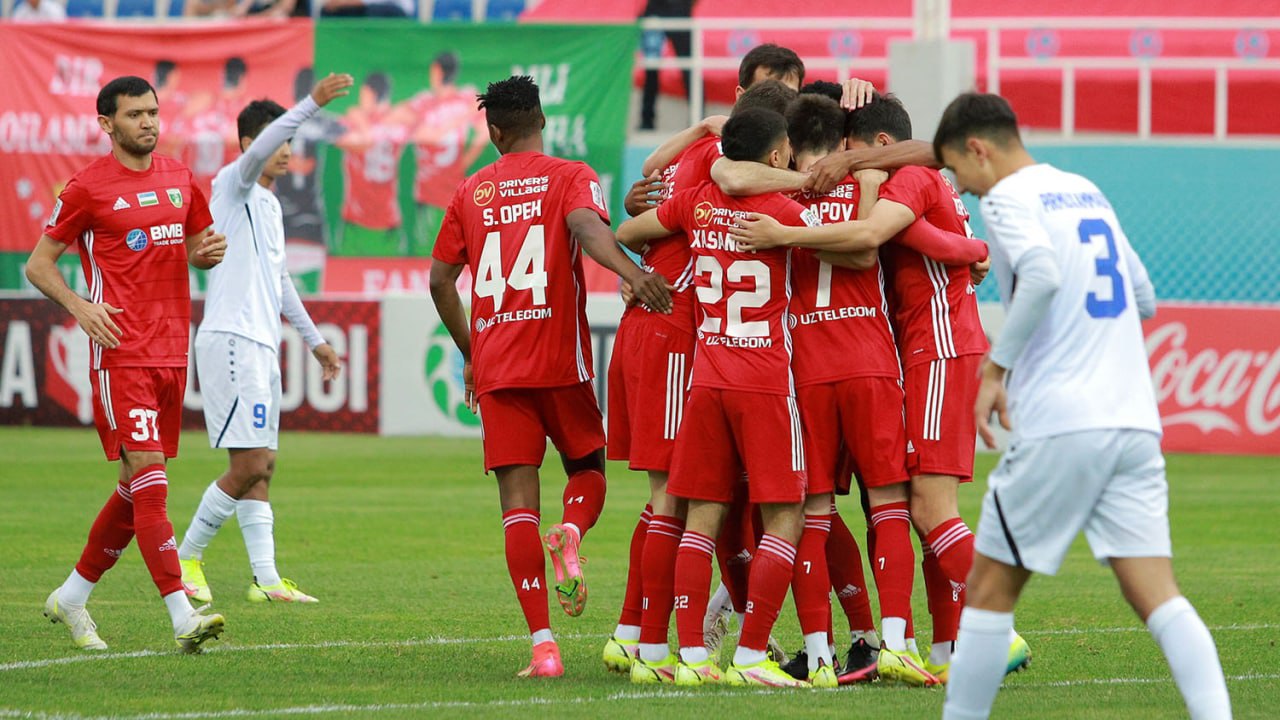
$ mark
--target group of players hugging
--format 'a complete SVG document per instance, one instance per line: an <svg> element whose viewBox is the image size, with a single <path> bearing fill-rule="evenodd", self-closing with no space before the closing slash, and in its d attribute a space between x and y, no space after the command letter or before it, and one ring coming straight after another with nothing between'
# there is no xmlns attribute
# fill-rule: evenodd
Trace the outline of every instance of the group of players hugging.
<svg viewBox="0 0 1280 720"><path fill-rule="evenodd" d="M911 140L911 121L901 102L858 80L804 85L804 63L789 49L763 44L744 56L731 117L713 117L674 136L651 155L625 203L631 216L613 235L599 180L589 166L543 156L537 86L520 76L492 84L480 100L501 159L472 176L454 195L433 253L431 290L442 319L464 356L468 399L483 420L485 466L499 482L509 571L532 636L533 657L521 676L561 676L565 670L548 619L544 545L552 560L557 598L569 616L582 613L588 593L577 550L604 507L605 434L594 392L580 249L621 277L628 306L618 327L609 372L608 457L649 475L651 494L632 536L626 593L620 620L603 651L605 665L639 683L828 687L878 678L922 687L946 681L973 554L973 535L958 514L957 489L972 478L978 364L989 346L980 324L974 286L987 271L987 246L971 237L964 205L937 167L930 145ZM550 436L568 473L562 520L541 536L538 474ZM858 547L833 500L857 486L867 518L867 546L882 615L877 633ZM931 651L922 659L915 642L911 603L915 566L912 528L919 537L933 631ZM793 591L805 646L789 660L771 634L789 586ZM851 646L839 659L831 615L832 589L847 615ZM718 647L732 624L741 625L736 652L722 670ZM1026 666L1030 652L1016 632L1010 639L1009 671ZM455 284L464 266L474 277L470 321ZM718 560L723 585L711 598L713 557ZM667 645L671 612L675 613L679 649ZM617 245L640 254L638 267Z"/></svg>

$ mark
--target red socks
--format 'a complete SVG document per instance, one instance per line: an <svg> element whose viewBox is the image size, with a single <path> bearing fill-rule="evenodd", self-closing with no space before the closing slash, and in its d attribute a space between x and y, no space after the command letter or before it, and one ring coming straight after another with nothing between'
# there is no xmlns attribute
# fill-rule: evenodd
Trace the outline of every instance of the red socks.
<svg viewBox="0 0 1280 720"><path fill-rule="evenodd" d="M832 511L831 516L831 529L826 548L828 568L833 588L845 614L851 631L871 631L876 627L872 616L861 554L855 539L838 512Z"/></svg>
<svg viewBox="0 0 1280 720"><path fill-rule="evenodd" d="M722 582L727 588L735 611L740 613L744 611L747 600L752 558L757 544L754 529L754 514L746 498L746 491L740 488L727 514L715 547Z"/></svg>
<svg viewBox="0 0 1280 720"><path fill-rule="evenodd" d="M531 634L550 628L545 573L545 562L542 540L539 530L539 512L525 508L515 508L503 514L506 560L511 579Z"/></svg>
<svg viewBox="0 0 1280 720"><path fill-rule="evenodd" d="M914 550L911 541L911 526L908 503L904 501L876 506L871 509L871 518L875 534L875 543L872 565L880 600L881 617L910 618L910 603L915 566Z"/></svg>
<svg viewBox="0 0 1280 720"><path fill-rule="evenodd" d="M172 525L167 516L167 478L164 465L156 464L142 468L130 480L130 492L133 503L133 523L140 551L146 565L162 597L182 590L181 572L178 560L177 547Z"/></svg>
<svg viewBox="0 0 1280 720"><path fill-rule="evenodd" d="M803 635L830 630L831 612L829 596L830 578L828 573L826 547L832 524L830 514L817 515L806 515L804 529L795 553L792 585L799 622Z"/></svg>
<svg viewBox="0 0 1280 720"><path fill-rule="evenodd" d="M965 585L973 560L974 535L958 516L940 524L924 538L924 562L922 563L934 629L933 642L948 642L956 639L961 611L965 601Z"/></svg>
<svg viewBox="0 0 1280 720"><path fill-rule="evenodd" d="M686 530L681 538L676 556L675 569L674 596L679 647L684 648L703 647L705 642L703 623L709 599L712 568L711 559L714 553L715 543L709 536L693 531ZM642 627L641 643L649 643L646 639L647 627ZM653 642L665 642L665 637Z"/></svg>
<svg viewBox="0 0 1280 720"><path fill-rule="evenodd" d="M600 515L604 506L606 491L606 481L604 475L595 470L584 470L569 476L563 495L564 510L562 523L571 524L578 528L581 538L594 526Z"/></svg>
<svg viewBox="0 0 1280 720"><path fill-rule="evenodd" d="M648 644L663 644L667 642L673 604L674 586L676 574L677 553L684 531L684 521L672 516L653 516L649 522L643 548L641 563L642 582L641 642Z"/></svg>
<svg viewBox="0 0 1280 720"><path fill-rule="evenodd" d="M618 624L622 625L639 626L641 622L642 608L642 561L644 544L652 513L651 505L646 505L633 532L630 544L628 572L623 604Z"/></svg>
<svg viewBox="0 0 1280 720"><path fill-rule="evenodd" d="M793 576L796 553L795 546L773 535L764 534L752 563L749 594L739 646L751 650L764 651L768 644L768 639ZM819 632L825 629L825 621L814 631Z"/></svg>
<svg viewBox="0 0 1280 720"><path fill-rule="evenodd" d="M90 530L87 542L80 559L74 569L89 582L97 583L106 571L112 568L134 537L134 511L130 492L126 484L119 484L100 511Z"/></svg>

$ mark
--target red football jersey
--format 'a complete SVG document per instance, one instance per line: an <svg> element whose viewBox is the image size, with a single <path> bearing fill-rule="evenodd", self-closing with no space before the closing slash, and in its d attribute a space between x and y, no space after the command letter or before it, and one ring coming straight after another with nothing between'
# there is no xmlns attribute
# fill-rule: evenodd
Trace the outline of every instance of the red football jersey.
<svg viewBox="0 0 1280 720"><path fill-rule="evenodd" d="M673 178L673 182L680 189L691 189L711 180L711 167L723 154L721 147L721 138L713 134L708 134L692 143L681 153L679 166Z"/></svg>
<svg viewBox="0 0 1280 720"><path fill-rule="evenodd" d="M693 257L689 247L689 238L682 231L647 243L641 254L642 264L645 270L661 274L677 289L672 293L672 313L654 315L686 331L691 331L694 324L693 271ZM664 186L659 198L659 204L667 202L677 191L697 186L709 180L709 168L706 176L689 186L678 185L677 181L684 159L692 145L679 152L674 160L661 171L660 176ZM648 308L638 304L623 313L648 312Z"/></svg>
<svg viewBox="0 0 1280 720"><path fill-rule="evenodd" d="M731 198L710 182L691 190L681 191L658 208L658 219L666 228L687 233L695 261L695 284L700 322L697 329L698 343L692 374L692 386L789 395L795 394L791 370L791 340L787 317L790 295L790 251L782 247L759 252L739 251L728 230L735 220L752 212L770 215L786 226L819 225L811 211L778 193Z"/></svg>
<svg viewBox="0 0 1280 720"><path fill-rule="evenodd" d="M389 121L390 110L370 114L361 132L368 136L368 144L359 148L345 148L343 154L343 172L346 191L341 215L343 220L367 228L385 230L398 228L402 223L398 194L399 161L407 140L406 128Z"/></svg>
<svg viewBox="0 0 1280 720"><path fill-rule="evenodd" d="M585 311L585 288L580 247L569 231L566 218L574 209L587 208L609 221L599 177L589 166L533 152L510 153L474 174L457 191L449 205L433 251L433 259L469 267L473 277L471 312L472 362L477 394L511 387L553 387L576 384L593 378L590 334Z"/></svg>
<svg viewBox="0 0 1280 720"><path fill-rule="evenodd" d="M878 262L871 268L859 271L832 265L818 260L814 252L806 249L796 249L792 258L791 326L793 330L794 353L793 366L798 386L826 383L857 377L901 377L884 285L884 275ZM828 193L820 196L804 192L796 194L797 201L812 210L823 224L857 220L858 185L849 177Z"/></svg>
<svg viewBox="0 0 1280 720"><path fill-rule="evenodd" d="M92 302L108 304L125 311L111 317L121 330L120 345L109 350L92 343L92 369L119 367L183 367L187 366L190 313L188 261L184 242L187 235L200 233L213 224L207 201L189 169L177 160L153 154L150 169L138 173L126 168L110 153L77 172L62 191L43 232L63 244L80 243L80 255Z"/></svg>
<svg viewBox="0 0 1280 720"><path fill-rule="evenodd" d="M882 254L891 278L896 327L903 366L908 367L938 359L985 353L989 345L980 322L975 288L971 285L969 266L945 266L895 242L891 242L882 247ZM881 188L880 197L908 206L915 214L941 229L972 237L967 209L951 184L938 171L918 166L909 166L896 171Z"/></svg>
<svg viewBox="0 0 1280 720"><path fill-rule="evenodd" d="M478 117L480 129L484 127L483 112L477 110L475 88L465 87L443 97L431 92L422 93L408 102L420 127L430 130L434 138L428 142L415 141L414 148L416 167L414 190L414 202L441 208L446 207L457 189L464 181L467 168L463 164L465 150L471 142L487 142L485 137L474 137Z"/></svg>

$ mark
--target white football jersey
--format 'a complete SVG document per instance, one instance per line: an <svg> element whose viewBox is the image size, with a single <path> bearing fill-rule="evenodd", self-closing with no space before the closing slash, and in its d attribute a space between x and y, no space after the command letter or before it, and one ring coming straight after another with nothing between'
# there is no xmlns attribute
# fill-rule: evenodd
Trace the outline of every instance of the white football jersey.
<svg viewBox="0 0 1280 720"><path fill-rule="evenodd" d="M277 349L281 342L281 315L284 302L284 283L291 281L286 269L285 241L281 206L275 195L257 182L265 164L279 146L291 137L298 125L318 109L311 98L307 99L267 127L245 153L218 171L213 182L210 204L215 229L227 237L227 248L222 262L210 270L204 315L200 330L232 333Z"/></svg>
<svg viewBox="0 0 1280 720"><path fill-rule="evenodd" d="M1013 433L1019 438L1034 438L1092 429L1125 428L1162 432L1133 288L1151 284L1146 270L1131 247L1108 200L1092 182L1044 163L1024 168L998 182L981 201L981 213L988 228L992 265L1006 309L1016 288L1015 270L1021 257L1032 248L1043 247L1052 250L1061 275L1061 285L1047 313L1011 369L1007 382Z"/></svg>

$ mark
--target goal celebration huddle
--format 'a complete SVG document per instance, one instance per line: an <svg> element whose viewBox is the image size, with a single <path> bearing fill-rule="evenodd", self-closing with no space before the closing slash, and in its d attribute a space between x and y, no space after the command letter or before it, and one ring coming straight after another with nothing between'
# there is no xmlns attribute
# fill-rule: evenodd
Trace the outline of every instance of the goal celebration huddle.
<svg viewBox="0 0 1280 720"><path fill-rule="evenodd" d="M448 206L431 254L430 291L442 322L464 358L465 397L483 427L483 471L498 483L507 568L533 647L522 677L550 679L594 658L562 657L551 623L550 595L568 615L619 610L616 629L600 641L603 665L635 683L820 688L875 681L947 689L944 718L987 718L1004 675L1028 666L1032 650L1014 628L1013 608L1031 572L1053 575L1081 530L1163 652L1192 718L1230 718L1230 703L1213 639L1174 581L1159 421L1139 321L1155 311L1155 290L1104 194L1084 178L1035 162L1023 146L1013 112L999 96L965 93L947 107L932 143L914 140L904 104L862 81L804 83L805 64L787 48L762 44L742 58L734 109L672 136L649 156L615 233L601 180L589 166L544 155L539 87L525 75L495 81L477 98L499 158L461 183ZM183 650L193 652L223 631L228 619L208 607L216 590L203 577L202 553L231 514L238 518L252 569L248 601L315 603L275 567L271 487L279 427L281 314L297 327L330 379L342 364L311 321L285 270L280 206L270 188L286 167L293 130L353 84L347 75L330 75L293 109L255 100L239 116L242 155L218 174L208 201L181 164L154 154L160 109L146 80L120 77L102 89L96 110L113 152L77 174L63 192L27 268L30 282L76 317L93 344L94 415L106 457L120 463L118 483L92 525L83 555L44 608L86 651L107 648L87 610L91 589L135 536ZM229 450L227 471L208 486L180 542L168 517L166 462L177 454L190 313L187 265L211 271L208 309L194 344L210 446ZM637 511L622 608L598 608L581 555L607 499L606 459L648 476L649 501ZM609 364L607 423L595 396L582 253L618 276L626 303ZM975 531L960 515L958 497L973 480L975 439L994 447L993 419L1010 432L1007 450L990 478ZM974 288L990 274L999 287L1007 321L993 348L982 327ZM559 507L543 519L539 474L550 437L568 478ZM66 288L56 258L76 242L90 283L87 301ZM977 194L991 238L975 239L959 191ZM777 637L774 626L790 591L803 637ZM847 522L838 495L860 496L863 522ZM927 608L911 606L917 565L923 574ZM917 638L914 622L928 612L932 637ZM464 269L471 275L469 303L457 288ZM733 654L720 652L736 629Z"/></svg>

